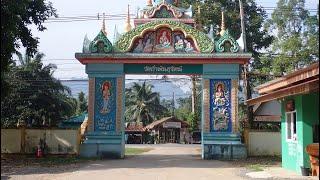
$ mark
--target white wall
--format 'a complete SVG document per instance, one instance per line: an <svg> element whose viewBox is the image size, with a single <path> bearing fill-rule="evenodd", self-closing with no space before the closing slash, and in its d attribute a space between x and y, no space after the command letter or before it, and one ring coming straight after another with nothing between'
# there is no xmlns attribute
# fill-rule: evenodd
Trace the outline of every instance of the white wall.
<svg viewBox="0 0 320 180"><path fill-rule="evenodd" d="M25 153L35 153L38 143L39 145L40 138L45 139L49 149L49 154L79 154L80 134L80 130L66 129L26 129L24 137L25 141ZM1 129L1 153L21 153L21 144L22 142L21 129Z"/></svg>
<svg viewBox="0 0 320 180"><path fill-rule="evenodd" d="M249 132L249 134L248 141L249 139L248 146L248 152L249 156L259 156L272 155L276 155L280 156L281 154L281 133L279 132Z"/></svg>
<svg viewBox="0 0 320 180"><path fill-rule="evenodd" d="M18 129L1 129L1 153L20 153L21 149L21 131Z"/></svg>

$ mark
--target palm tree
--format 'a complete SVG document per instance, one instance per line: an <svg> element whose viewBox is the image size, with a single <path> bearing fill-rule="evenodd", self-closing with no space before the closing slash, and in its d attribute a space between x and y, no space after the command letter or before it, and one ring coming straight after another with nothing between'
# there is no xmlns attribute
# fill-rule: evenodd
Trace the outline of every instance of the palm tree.
<svg viewBox="0 0 320 180"><path fill-rule="evenodd" d="M153 92L152 90L153 86L145 82L141 85L137 84L139 83L134 83L134 84L131 88L127 89L125 93L126 97L126 109L125 113L126 115L127 121L131 121L142 122L144 126L152 122L157 116L158 115L167 110L167 109L160 104L160 100L159 93L157 92Z"/></svg>
<svg viewBox="0 0 320 180"><path fill-rule="evenodd" d="M77 107L77 103L76 99L71 97L71 89L63 85L59 80L53 77L54 70L57 68L55 64L43 65L42 60L45 54L41 53L37 53L34 58L28 56L22 57L20 53L17 53L20 62L20 66L15 66L10 74L11 81L14 91L12 91L10 95L5 101L6 103L1 104L6 106L1 108L2 115L10 120L14 117L25 122L30 126L54 126L61 120L75 114Z"/></svg>

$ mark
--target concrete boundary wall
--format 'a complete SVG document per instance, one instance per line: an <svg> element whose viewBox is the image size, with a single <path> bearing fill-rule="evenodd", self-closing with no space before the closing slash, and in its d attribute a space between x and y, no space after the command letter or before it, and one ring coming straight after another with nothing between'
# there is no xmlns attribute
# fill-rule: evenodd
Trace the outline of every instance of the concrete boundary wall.
<svg viewBox="0 0 320 180"><path fill-rule="evenodd" d="M19 129L1 129L1 153L20 153L21 151L21 147L22 143L21 138L22 131Z"/></svg>
<svg viewBox="0 0 320 180"><path fill-rule="evenodd" d="M281 133L279 132L271 132L253 131L249 131L248 134L248 145L247 143L248 151L248 155L251 156L274 156L272 155L280 156L281 154Z"/></svg>
<svg viewBox="0 0 320 180"><path fill-rule="evenodd" d="M36 148L40 141L40 139L44 139L48 147L48 154L79 154L80 134L80 129L73 130L75 129L1 129L1 153L26 153L28 154L36 152Z"/></svg>

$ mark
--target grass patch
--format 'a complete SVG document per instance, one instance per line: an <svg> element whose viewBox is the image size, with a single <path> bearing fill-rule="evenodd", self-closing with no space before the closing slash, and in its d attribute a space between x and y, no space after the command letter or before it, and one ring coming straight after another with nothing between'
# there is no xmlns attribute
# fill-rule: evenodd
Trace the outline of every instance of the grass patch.
<svg viewBox="0 0 320 180"><path fill-rule="evenodd" d="M259 171L263 171L263 169L260 164L252 164L254 165L250 165L246 166L246 168L252 170L253 171L257 171L255 172Z"/></svg>
<svg viewBox="0 0 320 180"><path fill-rule="evenodd" d="M136 155L141 154L145 152L147 152L153 149L151 148L125 148L125 155Z"/></svg>

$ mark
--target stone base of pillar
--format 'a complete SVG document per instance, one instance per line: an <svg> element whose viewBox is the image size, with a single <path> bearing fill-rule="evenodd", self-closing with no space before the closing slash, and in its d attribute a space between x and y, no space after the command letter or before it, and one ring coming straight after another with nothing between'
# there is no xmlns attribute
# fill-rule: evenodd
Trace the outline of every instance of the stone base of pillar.
<svg viewBox="0 0 320 180"><path fill-rule="evenodd" d="M86 139L80 146L80 156L83 157L88 157L92 158L94 157L98 158L117 159L124 158L125 147L124 144L124 136L122 135L110 135L94 133L93 133L86 135Z"/></svg>
<svg viewBox="0 0 320 180"><path fill-rule="evenodd" d="M205 159L227 160L238 159L243 159L247 158L247 150L245 145L241 143L241 140L239 135L235 134L231 134L209 133L205 133L203 136L202 147L203 145L202 152L202 158Z"/></svg>

